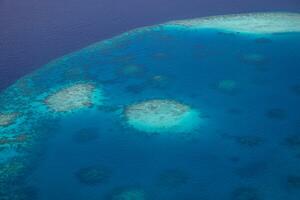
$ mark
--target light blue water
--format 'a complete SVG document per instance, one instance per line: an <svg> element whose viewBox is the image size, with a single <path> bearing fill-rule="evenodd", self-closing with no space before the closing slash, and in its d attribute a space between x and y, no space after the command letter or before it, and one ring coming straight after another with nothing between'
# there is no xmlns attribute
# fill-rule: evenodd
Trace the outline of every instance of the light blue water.
<svg viewBox="0 0 300 200"><path fill-rule="evenodd" d="M97 44L57 60L12 86L1 97L2 110L16 110L24 114L26 119L14 131L26 130L26 134L34 137L32 145L24 144L26 153L20 150L22 158L30 161L30 169L26 171L20 184L13 181L12 187L27 185L36 190L29 199L34 196L38 199L110 199L111 194L117 192L116 188L137 188L145 193L146 199L165 200L169 199L188 200L207 200L211 199L238 200L298 200L300 196L300 146L299 137L300 61L300 35L296 33L265 35L230 34L215 30L194 30L170 28L162 28L116 38L104 44ZM123 112L125 107L133 103L155 98L175 100L191 106L201 112L202 123L196 130L189 133L171 135L145 134L127 126ZM49 88L53 88L78 81L93 81L100 85L106 98L104 105L56 117L49 110L45 113L40 111L40 107L34 108L26 106L36 101L36 97L49 92ZM79 169L90 166L100 166L110 171L108 180L92 185L81 182L76 175ZM95 137L79 139L78 132L88 127ZM124 73L125 68L132 65L139 67L137 73ZM261 55L261 60L246 59L250 55ZM156 81L155 76L163 77L162 81ZM49 126L43 125L50 120ZM232 83L227 87L226 82Z"/></svg>

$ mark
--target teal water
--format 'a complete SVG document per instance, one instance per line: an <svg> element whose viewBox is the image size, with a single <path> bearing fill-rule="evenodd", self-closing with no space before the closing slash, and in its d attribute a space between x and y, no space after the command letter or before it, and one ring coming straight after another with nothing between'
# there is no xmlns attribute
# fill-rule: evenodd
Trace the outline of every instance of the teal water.
<svg viewBox="0 0 300 200"><path fill-rule="evenodd" d="M298 200L300 196L300 120L299 116L300 80L300 33L291 33L256 35L222 32L221 30L205 29L194 30L181 28L157 26L136 31L91 46L52 62L20 80L3 92L0 97L1 113L18 113L13 125L0 127L1 135L1 163L0 172L1 184L0 199L116 199L128 199L115 197L123 191L138 191L131 199L180 200L218 199L231 200ZM198 127L187 133L151 134L136 130L127 124L125 114L126 106L150 99L169 99L186 104L199 111L201 122ZM56 112L48 108L45 98L60 89L76 83L92 83L102 89L104 98L103 103L88 106L72 112ZM91 183L78 175L80 169L99 167L102 179ZM98 175L92 175L87 178L94 178Z"/></svg>

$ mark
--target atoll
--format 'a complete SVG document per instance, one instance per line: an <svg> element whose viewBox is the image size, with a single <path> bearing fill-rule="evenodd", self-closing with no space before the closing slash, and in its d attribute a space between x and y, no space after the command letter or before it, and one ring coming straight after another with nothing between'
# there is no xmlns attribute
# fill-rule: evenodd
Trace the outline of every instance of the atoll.
<svg viewBox="0 0 300 200"><path fill-rule="evenodd" d="M0 128L2 125L2 127L11 125L16 119L18 115L17 113L0 113Z"/></svg>
<svg viewBox="0 0 300 200"><path fill-rule="evenodd" d="M66 87L59 90L48 96L44 101L47 106L51 109L56 112L66 112L76 110L82 108L90 107L95 103L101 104L101 100L103 99L102 95L102 91L96 88L93 84L89 83L78 83ZM96 100L94 99L99 98L95 101L99 101L97 102L93 102Z"/></svg>
<svg viewBox="0 0 300 200"><path fill-rule="evenodd" d="M144 190L140 189L141 188L128 187L130 188L126 188L116 189L110 196L109 194L108 200L145 200L147 199Z"/></svg>
<svg viewBox="0 0 300 200"><path fill-rule="evenodd" d="M206 17L196 19L186 20L180 20L167 23L166 25L185 28L194 29L218 29L227 31L232 32L237 32L251 34L269 34L273 33L294 32L300 32L300 14L296 13L280 12L270 12L268 13L254 13L242 14L222 15L218 16Z"/></svg>
<svg viewBox="0 0 300 200"><path fill-rule="evenodd" d="M82 168L75 173L75 175L81 183L83 183L89 185L95 185L99 184L104 183L109 179L111 175L111 171L108 169L104 167L98 166L92 166L88 167Z"/></svg>
<svg viewBox="0 0 300 200"><path fill-rule="evenodd" d="M199 124L200 120L199 113L195 110L184 104L172 100L156 99L154 100L149 100L131 105L127 106L124 112L128 125L140 131L151 133L156 133L167 132L171 133L178 132L188 132L193 130L197 128Z"/></svg>

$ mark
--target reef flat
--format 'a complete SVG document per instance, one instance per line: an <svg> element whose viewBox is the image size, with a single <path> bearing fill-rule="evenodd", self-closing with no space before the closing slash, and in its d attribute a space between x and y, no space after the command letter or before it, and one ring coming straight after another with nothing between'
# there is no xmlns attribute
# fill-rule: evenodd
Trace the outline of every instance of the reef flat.
<svg viewBox="0 0 300 200"><path fill-rule="evenodd" d="M192 109L188 106L177 102L172 100L163 100L158 99L154 100L150 100L132 105L128 106L125 110L125 115L127 119L128 124L133 127L141 131L159 133L168 132L166 133L186 132L190 132L197 127L200 121L200 117L198 112Z"/></svg>
<svg viewBox="0 0 300 200"><path fill-rule="evenodd" d="M193 29L200 29L207 28L224 30L228 31L245 33L254 34L268 34L277 33L296 32L300 32L300 14L296 13L274 12L275 13L269 12L271 13L251 13L245 14L223 15L210 17L206 17L197 19L173 21L174 22L167 23L167 25L176 26L180 26Z"/></svg>

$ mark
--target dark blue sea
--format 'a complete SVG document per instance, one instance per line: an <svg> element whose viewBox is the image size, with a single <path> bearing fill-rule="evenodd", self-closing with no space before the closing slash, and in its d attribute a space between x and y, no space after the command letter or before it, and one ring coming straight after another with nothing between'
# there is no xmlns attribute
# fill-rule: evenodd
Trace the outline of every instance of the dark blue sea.
<svg viewBox="0 0 300 200"><path fill-rule="evenodd" d="M212 28L197 29L158 25L133 30L107 40L103 39L140 25L150 25L153 21L162 22L191 16L186 10L191 10L190 6L185 5L177 18L170 15L156 20L150 12L151 20L128 25L133 22L125 21L122 28L118 27L112 32L106 32L105 22L98 40L96 32L74 31L80 29L80 22L69 29L65 20L67 33L56 43L51 44L42 38L37 46L29 28L30 39L26 39L19 29L10 28L4 35L5 29L0 30L1 45L0 72L2 90L0 94L0 200L196 200L300 200L300 192L300 36L300 32L286 32L267 34L251 34ZM253 5L253 10L279 11L281 6L297 12L297 1L284 4L274 1L274 7L269 9L261 8L259 3ZM49 21L40 20L36 33L41 35L39 28L56 24L49 17ZM183 118L193 111L197 112L197 117L190 115L189 121L179 120L172 121L172 117L177 115ZM3 0L4 9L7 16L11 4ZM177 104L171 114L164 114L171 104ZM0 18L0 28L10 24L5 19ZM10 35L19 35L17 41L8 41L5 37L14 38ZM154 113L160 116L159 121L147 116ZM59 35L46 34L50 41ZM244 5L240 4L240 12L248 11ZM91 31L97 22L94 17L91 22ZM220 14L227 14L230 8L226 7ZM150 107L144 106L144 102L154 102ZM70 18L77 15L70 10ZM131 121L132 112L137 119ZM179 8L170 7L173 13ZM36 49L32 52L25 48L30 44L29 49ZM198 17L194 8L193 16ZM156 8L160 11L168 8ZM82 10L88 15L89 10ZM109 17L115 16L108 12ZM106 21L107 27L112 26Z"/></svg>

